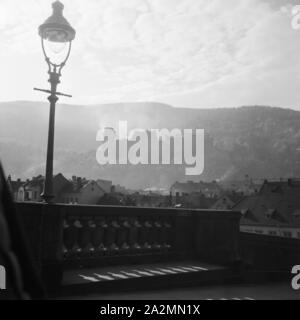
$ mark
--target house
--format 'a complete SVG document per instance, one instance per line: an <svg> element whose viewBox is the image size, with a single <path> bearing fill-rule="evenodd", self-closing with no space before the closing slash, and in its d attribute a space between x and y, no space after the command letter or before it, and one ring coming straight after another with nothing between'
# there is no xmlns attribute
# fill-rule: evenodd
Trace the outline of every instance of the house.
<svg viewBox="0 0 300 320"><path fill-rule="evenodd" d="M249 196L254 194L258 192L259 191L262 184L262 180L258 180L256 181L249 178L247 178L243 180L227 180L218 182L218 183L222 189L226 192L234 192L245 196Z"/></svg>
<svg viewBox="0 0 300 320"><path fill-rule="evenodd" d="M270 182L266 180L257 194L244 198L232 208L241 212L242 216L240 226L240 231L281 237L296 238L300 239L300 180L290 179L286 181L274 181Z"/></svg>
<svg viewBox="0 0 300 320"><path fill-rule="evenodd" d="M76 204L98 204L99 200L107 191L103 190L95 180L89 180L83 179L79 177L73 176L71 182L62 190L61 199L61 203Z"/></svg>
<svg viewBox="0 0 300 320"><path fill-rule="evenodd" d="M98 178L97 183L100 187L101 189L105 191L105 193L110 193L112 188L112 181L100 179L99 180Z"/></svg>
<svg viewBox="0 0 300 320"><path fill-rule="evenodd" d="M136 206L136 203L132 195L128 195L121 193L115 192L111 192L113 193L106 193L99 199L98 204L100 205L104 205L123 206Z"/></svg>
<svg viewBox="0 0 300 320"><path fill-rule="evenodd" d="M21 202L25 202L29 201L30 202L41 202L42 200L41 195L43 190L44 182L44 178L42 175L38 175L40 176L34 177L31 180L27 179L27 180L24 184L20 186L18 192L17 201Z"/></svg>
<svg viewBox="0 0 300 320"><path fill-rule="evenodd" d="M27 201L38 202L42 201L41 195L43 191L44 185L44 178L41 174L40 176L34 177L30 180L29 179L19 187L18 192L17 199L15 200L22 202ZM62 189L66 187L70 182L60 173L53 177L53 185L54 201L59 203L61 199L61 193Z"/></svg>
<svg viewBox="0 0 300 320"><path fill-rule="evenodd" d="M11 175L9 175L7 181L8 186L10 190L14 201L18 201L18 193L19 189L25 182L20 179L15 180L17 181L12 180Z"/></svg>
<svg viewBox="0 0 300 320"><path fill-rule="evenodd" d="M113 186L113 191L118 193L125 194L123 195L128 194L129 194L129 190L126 188L118 184L118 185Z"/></svg>
<svg viewBox="0 0 300 320"><path fill-rule="evenodd" d="M159 193L151 192L145 192L141 193L137 192L133 194L132 193L131 197L138 208L139 207L169 207L171 206L170 201L170 197Z"/></svg>
<svg viewBox="0 0 300 320"><path fill-rule="evenodd" d="M235 204L227 195L223 195L212 205L210 209L219 210L230 210Z"/></svg>
<svg viewBox="0 0 300 320"><path fill-rule="evenodd" d="M171 202L172 206L184 208L197 209L209 209L213 204L216 200L216 198L208 197L207 197L201 193L197 192L194 192L194 193L178 195L178 193L175 197L171 197Z"/></svg>
<svg viewBox="0 0 300 320"><path fill-rule="evenodd" d="M210 209L219 210L230 210L239 202L245 197L239 193L237 193L233 191L229 192L225 192L218 198L216 202L214 202Z"/></svg>
<svg viewBox="0 0 300 320"><path fill-rule="evenodd" d="M214 181L215 182L202 182L204 181L196 182L192 181L189 181L185 182L176 182L172 185L170 189L170 193L172 197L176 196L180 196L187 195L194 193L199 193L203 195L208 198L212 198L219 197L221 194L222 190L218 184Z"/></svg>

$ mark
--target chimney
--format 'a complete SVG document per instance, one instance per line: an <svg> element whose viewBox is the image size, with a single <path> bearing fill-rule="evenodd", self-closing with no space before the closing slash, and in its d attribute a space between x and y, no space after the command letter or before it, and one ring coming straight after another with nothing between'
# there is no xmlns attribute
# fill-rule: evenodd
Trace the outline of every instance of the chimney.
<svg viewBox="0 0 300 320"><path fill-rule="evenodd" d="M74 176L72 176L72 179L73 191L76 191L78 186L77 185L77 178L74 174Z"/></svg>
<svg viewBox="0 0 300 320"><path fill-rule="evenodd" d="M82 185L82 178L81 177L77 177L77 185L79 189Z"/></svg>

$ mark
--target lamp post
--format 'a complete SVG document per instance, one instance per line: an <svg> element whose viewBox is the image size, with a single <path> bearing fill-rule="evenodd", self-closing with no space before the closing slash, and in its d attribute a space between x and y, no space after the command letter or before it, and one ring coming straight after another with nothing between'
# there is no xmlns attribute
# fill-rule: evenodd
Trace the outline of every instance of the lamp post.
<svg viewBox="0 0 300 320"><path fill-rule="evenodd" d="M72 96L57 92L57 87L60 82L61 72L67 61L70 55L72 42L75 38L76 33L68 21L64 18L63 13L64 5L59 1L55 1L52 5L53 11L52 15L39 27L39 34L41 38L42 49L48 66L49 82L51 86L49 90L34 88L34 90L45 92L51 95L48 98L50 104L49 125L47 151L46 172L43 192L41 196L45 202L50 203L52 202L54 197L53 186L53 165L54 143L55 110L57 100L59 96L65 96L70 97Z"/></svg>

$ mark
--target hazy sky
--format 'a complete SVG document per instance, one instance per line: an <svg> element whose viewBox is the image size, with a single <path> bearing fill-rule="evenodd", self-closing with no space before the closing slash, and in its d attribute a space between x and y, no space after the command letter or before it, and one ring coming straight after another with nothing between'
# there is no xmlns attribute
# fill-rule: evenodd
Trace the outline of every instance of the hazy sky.
<svg viewBox="0 0 300 320"><path fill-rule="evenodd" d="M294 30L291 25L292 15L292 7L300 1L288 0L64 0L66 16L78 32L69 62L63 71L62 83L58 90L74 95L72 99L62 98L60 102L85 104L127 101L160 101L183 107L224 107L259 104L294 108L300 110L300 30ZM33 87L48 88L46 63L43 59L37 28L51 13L51 0L0 0L0 101L17 100L42 100L46 98L42 93L34 92Z"/></svg>

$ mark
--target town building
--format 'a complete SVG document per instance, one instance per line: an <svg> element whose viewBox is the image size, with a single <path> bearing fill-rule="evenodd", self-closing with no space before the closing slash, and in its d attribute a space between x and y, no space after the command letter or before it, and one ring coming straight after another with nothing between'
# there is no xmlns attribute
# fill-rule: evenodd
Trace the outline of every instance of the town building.
<svg viewBox="0 0 300 320"><path fill-rule="evenodd" d="M240 231L245 232L274 236L292 238L300 238L300 180L290 179L286 181L265 181L257 194L245 198L233 207L233 210L241 211L242 215L240 226Z"/></svg>
<svg viewBox="0 0 300 320"><path fill-rule="evenodd" d="M262 180L254 180L250 178L246 178L243 180L229 180L219 181L218 183L222 189L226 192L234 192L240 194L244 196L250 196L258 192L260 189L263 182Z"/></svg>
<svg viewBox="0 0 300 320"><path fill-rule="evenodd" d="M89 180L83 179L79 177L73 176L71 182L62 190L61 197L61 202L69 204L98 204L99 200L107 191L103 190L95 180Z"/></svg>
<svg viewBox="0 0 300 320"><path fill-rule="evenodd" d="M41 175L34 177L30 180L29 179L24 183L20 184L19 189L18 187L17 201L24 202L28 201L33 202L41 202L42 200L41 195L43 191L44 183L45 178ZM60 173L53 177L53 182L54 202L61 202L61 193L64 188L69 185L70 182Z"/></svg>
<svg viewBox="0 0 300 320"><path fill-rule="evenodd" d="M130 192L127 188L122 186L118 184L116 185L114 185L113 188L113 192L120 193L126 195L124 194L129 194Z"/></svg>
<svg viewBox="0 0 300 320"><path fill-rule="evenodd" d="M38 175L40 176L34 177L31 180L27 179L27 180L24 184L19 187L18 193L17 200L21 202L28 202L26 201L33 202L38 202L42 201L41 195L43 190L44 181L44 177L42 175Z"/></svg>
<svg viewBox="0 0 300 320"><path fill-rule="evenodd" d="M133 194L132 193L131 197L138 208L139 207L170 207L171 205L170 200L170 196L163 195L159 193L151 192L147 192L139 193L141 192L137 192Z"/></svg>
<svg viewBox="0 0 300 320"><path fill-rule="evenodd" d="M211 182L202 182L204 181L196 182L192 181L182 182L177 182L177 181L171 186L170 191L172 197L187 195L194 193L200 193L206 197L209 198L213 198L221 196L222 190L219 185L215 181Z"/></svg>
<svg viewBox="0 0 300 320"><path fill-rule="evenodd" d="M9 175L7 179L7 183L11 193L14 201L18 201L18 195L19 189L25 182L20 179L14 180L11 179L13 178Z"/></svg>
<svg viewBox="0 0 300 320"><path fill-rule="evenodd" d="M232 200L231 200L229 196L225 195L222 195L211 207L211 209L218 210L230 210L235 204L236 203Z"/></svg>
<svg viewBox="0 0 300 320"><path fill-rule="evenodd" d="M226 192L225 190L224 192L213 204L210 208L210 209L217 210L230 210L239 202L244 198L244 195L241 194L234 191Z"/></svg>
<svg viewBox="0 0 300 320"><path fill-rule="evenodd" d="M110 193L112 189L113 183L112 185L112 181L100 179L99 180L98 178L97 183L100 187L105 193Z"/></svg>
<svg viewBox="0 0 300 320"><path fill-rule="evenodd" d="M215 202L217 198L210 197L206 197L206 196L199 192L194 192L194 193L177 195L174 197L170 195L171 197L171 205L174 207L186 208L195 209L209 209Z"/></svg>

